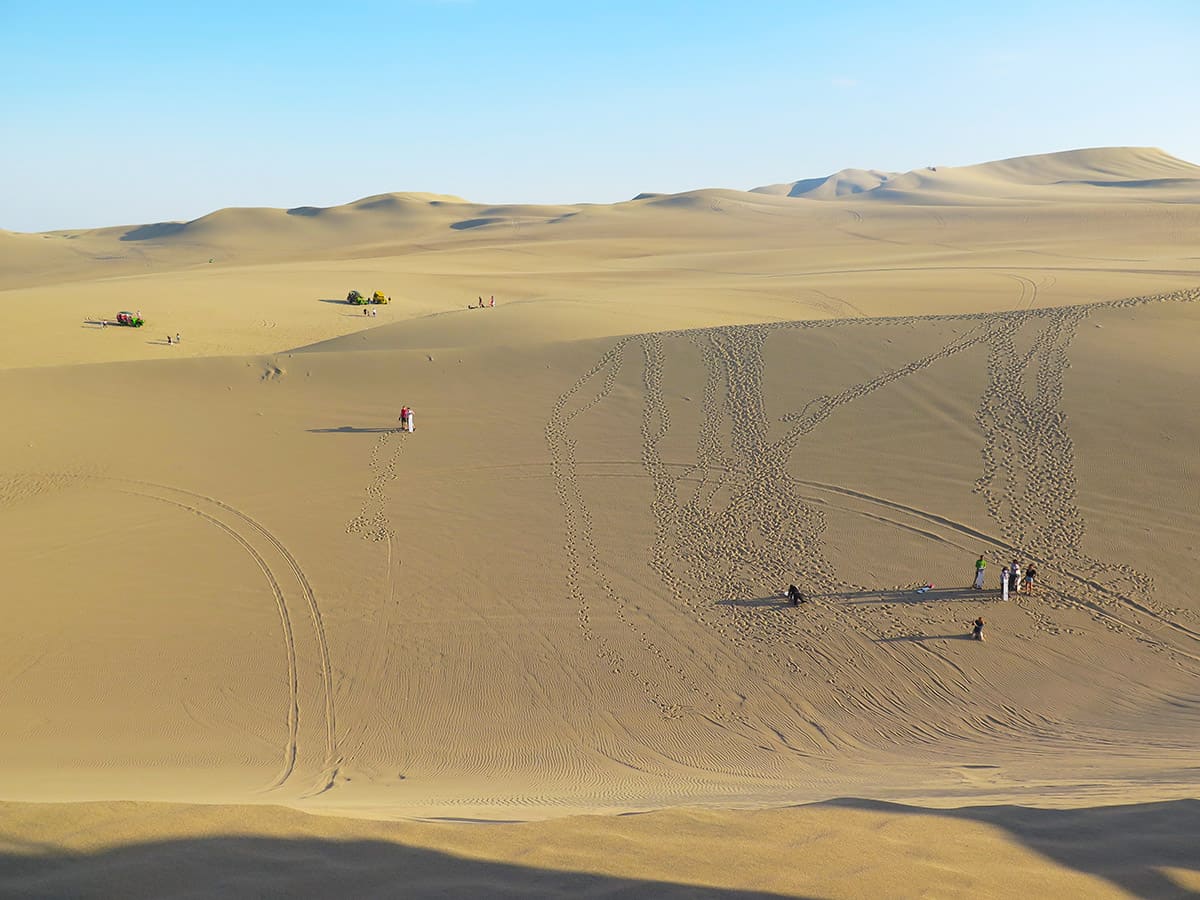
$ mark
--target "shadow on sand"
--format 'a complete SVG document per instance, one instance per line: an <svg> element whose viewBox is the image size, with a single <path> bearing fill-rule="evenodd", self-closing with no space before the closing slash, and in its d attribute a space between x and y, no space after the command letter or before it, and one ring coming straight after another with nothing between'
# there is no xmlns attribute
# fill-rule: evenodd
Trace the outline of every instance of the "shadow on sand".
<svg viewBox="0 0 1200 900"><path fill-rule="evenodd" d="M716 605L743 608L789 608L793 606L785 596L777 594L769 596L756 598L730 598L717 601Z"/></svg>
<svg viewBox="0 0 1200 900"><path fill-rule="evenodd" d="M963 588L935 588L922 592L912 589L882 590L815 595L814 599L833 601L845 601L850 605L889 604L919 604L937 602L982 602L999 601L1001 597L998 591L985 590L977 591L969 587Z"/></svg>
<svg viewBox="0 0 1200 900"><path fill-rule="evenodd" d="M188 227L188 223L174 222L163 222L138 226L124 233L118 240L125 242L134 241L155 240L181 233Z"/></svg>
<svg viewBox="0 0 1200 900"><path fill-rule="evenodd" d="M807 601L819 601L827 603L845 603L849 605L881 604L920 604L936 602L982 602L1001 601L999 591L976 591L970 588L952 588L934 589L918 593L915 589L906 589L863 591L806 595ZM717 601L716 605L749 608L792 606L782 594L753 598L728 598Z"/></svg>
<svg viewBox="0 0 1200 900"><path fill-rule="evenodd" d="M917 643L936 640L973 640L971 633L959 633L936 635L909 635L880 638L875 639L875 643L917 642Z"/></svg>
<svg viewBox="0 0 1200 900"><path fill-rule="evenodd" d="M1200 866L1200 801L1192 799L1076 809L1039 809L1008 805L937 809L858 799L836 799L822 805L886 813L945 817L982 823L1006 831L1027 848L1077 872L1107 880L1111 884L1138 898L1169 898L1196 897L1195 893L1174 882L1161 870L1170 868L1196 871Z"/></svg>
<svg viewBox="0 0 1200 900"><path fill-rule="evenodd" d="M173 898L209 896L235 900L266 897L473 897L506 898L613 897L695 898L699 900L771 900L785 895L547 869L473 859L386 841L299 839L232 835L131 844L89 853L0 852L0 896L30 898Z"/></svg>
<svg viewBox="0 0 1200 900"><path fill-rule="evenodd" d="M307 429L308 433L327 434L373 434L393 432L400 432L403 430L398 423L393 427L365 427L345 426Z"/></svg>

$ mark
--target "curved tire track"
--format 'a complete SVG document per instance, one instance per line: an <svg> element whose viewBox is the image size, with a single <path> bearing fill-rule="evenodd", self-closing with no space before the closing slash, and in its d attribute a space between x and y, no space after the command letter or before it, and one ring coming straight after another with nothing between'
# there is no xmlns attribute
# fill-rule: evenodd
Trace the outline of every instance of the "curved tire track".
<svg viewBox="0 0 1200 900"><path fill-rule="evenodd" d="M261 540L283 560L304 597L318 652L323 703L325 746L323 778L327 780L340 763L337 745L336 716L332 678L332 667L324 626L315 594L297 559L274 534L258 521L242 511L216 498L185 489L143 480L108 476L92 476L99 480L127 486L122 492L160 501L194 513L232 537L250 554L271 584L283 624L288 656L289 680L289 703L288 746L285 752L285 764L280 774L267 790L279 789L294 773L298 756L300 727L299 676L295 635L285 593L275 572L252 540ZM249 528L249 535L199 507L197 503L209 504Z"/></svg>

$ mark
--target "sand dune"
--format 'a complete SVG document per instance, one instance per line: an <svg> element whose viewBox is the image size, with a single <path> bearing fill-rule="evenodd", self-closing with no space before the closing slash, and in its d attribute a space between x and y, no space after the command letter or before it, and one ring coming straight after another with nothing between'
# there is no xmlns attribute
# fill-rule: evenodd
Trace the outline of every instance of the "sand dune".
<svg viewBox="0 0 1200 900"><path fill-rule="evenodd" d="M886 200L921 204L1041 201L1061 203L1065 201L1106 203L1122 201L1196 202L1200 197L1200 167L1172 156L1156 148L1096 148L1020 157L964 167L933 166L900 174L848 168L825 178L813 178L752 189L758 193L818 200L833 200L854 194L858 200Z"/></svg>
<svg viewBox="0 0 1200 900"><path fill-rule="evenodd" d="M2 890L24 896L185 894L208 871L210 894L380 892L404 877L418 894L474 891L516 895L865 896L903 883L940 896L1185 896L1198 888L1195 737L1200 720L1200 602L1190 577L1199 522L1198 206L1162 201L1159 183L1119 188L1119 199L942 206L704 190L601 207L490 207L428 195L384 195L330 210L229 210L123 242L147 248L124 274L88 257L132 229L66 235L0 235L2 298L14 326L0 340L0 568L5 574L0 754L9 775L0 808ZM1071 192L1110 188L1044 181L1187 179L1161 152L1078 152L995 164L976 180ZM1000 600L995 572L1015 556L1041 570L1036 593ZM80 323L88 311L141 308L152 324L142 331ZM375 317L340 302L349 287L393 293ZM985 593L968 588L977 555L991 561ZM417 408L415 434L396 431L400 405ZM779 594L791 582L812 598L794 609ZM978 615L988 620L983 644L966 639ZM265 859L290 860L285 874L268 874ZM237 259L194 259L219 246ZM481 828L452 820L524 822ZM495 309L466 305L495 293Z"/></svg>
<svg viewBox="0 0 1200 900"><path fill-rule="evenodd" d="M800 198L720 189L654 196L610 206L496 207L432 195L382 195L331 209L223 210L192 222L34 235L0 234L0 293L9 325L0 335L0 367L24 367L74 362L163 359L168 333L186 337L172 357L273 354L386 323L410 323L413 345L451 346L496 328L516 339L563 340L756 322L961 313L1060 306L1177 290L1200 282L1195 236L1200 230L1200 182L1186 173L1200 170L1156 151L1098 149L899 176L872 190L811 204ZM395 300L374 319L336 303L351 289L383 290ZM98 323L124 309L141 311L150 324L145 333L102 333ZM498 296L501 307L485 327L461 319L479 296ZM1116 178L1126 187L1095 186Z"/></svg>

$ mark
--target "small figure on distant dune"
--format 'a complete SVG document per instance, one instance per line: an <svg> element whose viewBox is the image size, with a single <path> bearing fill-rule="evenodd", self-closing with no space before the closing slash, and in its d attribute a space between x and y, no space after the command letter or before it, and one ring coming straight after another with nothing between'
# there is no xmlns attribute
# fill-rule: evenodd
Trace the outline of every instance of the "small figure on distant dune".
<svg viewBox="0 0 1200 900"><path fill-rule="evenodd" d="M406 427L407 425L407 432L412 433L414 430L414 413L411 407L407 412Z"/></svg>
<svg viewBox="0 0 1200 900"><path fill-rule="evenodd" d="M1010 569L1010 590L1016 593L1020 593L1021 579L1021 571L1020 566L1017 560L1013 560Z"/></svg>
<svg viewBox="0 0 1200 900"><path fill-rule="evenodd" d="M100 324L101 328L106 328L107 326L107 321L105 320L101 320Z"/></svg>
<svg viewBox="0 0 1200 900"><path fill-rule="evenodd" d="M407 406L403 406L401 411L399 419L401 423L401 430L407 430L408 422L409 410Z"/></svg>
<svg viewBox="0 0 1200 900"><path fill-rule="evenodd" d="M166 338L166 342L170 345L172 344L172 339L170 335L168 334Z"/></svg>
<svg viewBox="0 0 1200 900"><path fill-rule="evenodd" d="M975 577L973 587L976 590L982 590L984 586L985 569L987 564L982 554L977 560L975 564Z"/></svg>
<svg viewBox="0 0 1200 900"><path fill-rule="evenodd" d="M1026 570L1022 582L1026 593L1031 592L1037 575L1037 570L1031 563Z"/></svg>
<svg viewBox="0 0 1200 900"><path fill-rule="evenodd" d="M975 620L973 625L972 638L979 641L983 641L983 632L985 624L984 618L980 617Z"/></svg>
<svg viewBox="0 0 1200 900"><path fill-rule="evenodd" d="M181 343L181 338L179 333L177 332L175 336L175 343L177 344Z"/></svg>
<svg viewBox="0 0 1200 900"><path fill-rule="evenodd" d="M792 606L797 606L806 602L806 599L802 592L793 584L788 586L787 597Z"/></svg>
<svg viewBox="0 0 1200 900"><path fill-rule="evenodd" d="M369 311L368 309L364 307L363 312L364 317L368 316L369 315Z"/></svg>
<svg viewBox="0 0 1200 900"><path fill-rule="evenodd" d="M489 303L489 307L494 308L495 304L494 294L490 298Z"/></svg>
<svg viewBox="0 0 1200 900"><path fill-rule="evenodd" d="M481 296L479 296L478 299L478 308L484 308L485 305L483 300Z"/></svg>

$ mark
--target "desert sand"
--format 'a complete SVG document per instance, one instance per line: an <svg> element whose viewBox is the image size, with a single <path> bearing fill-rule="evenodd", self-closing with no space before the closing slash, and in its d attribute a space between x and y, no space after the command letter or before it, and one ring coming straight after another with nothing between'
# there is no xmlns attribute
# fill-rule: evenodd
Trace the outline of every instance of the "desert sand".
<svg viewBox="0 0 1200 900"><path fill-rule="evenodd" d="M1200 168L1153 149L1105 148L898 174L860 170L755 189L645 195L613 206L491 207L452 197L392 193L329 209L227 209L191 222L0 236L0 400L0 565L5 632L0 703L0 892L16 896L339 895L674 896L1191 896L1200 889L1200 596L1192 578L1200 532L1200 362ZM1014 557L1039 569L1035 590L1000 600L998 570ZM373 316L343 302L349 288L392 296ZM141 312L146 328L100 327L123 308ZM989 561L984 592L969 588L978 555ZM398 431L401 405L416 409L414 433ZM798 609L781 597L790 582L809 597ZM968 639L977 616L987 621L983 643Z"/></svg>

